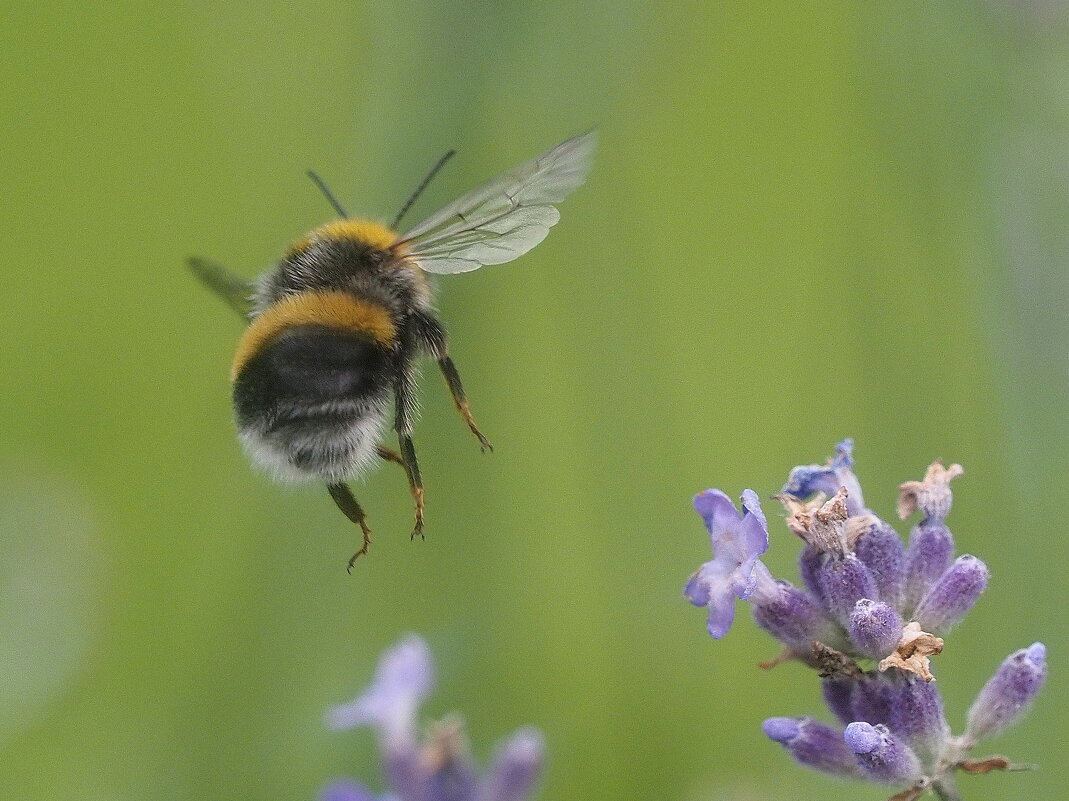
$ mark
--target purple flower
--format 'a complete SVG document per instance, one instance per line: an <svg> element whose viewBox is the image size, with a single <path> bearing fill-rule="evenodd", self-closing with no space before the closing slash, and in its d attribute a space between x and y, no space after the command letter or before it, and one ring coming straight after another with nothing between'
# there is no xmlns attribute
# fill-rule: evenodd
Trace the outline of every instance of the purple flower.
<svg viewBox="0 0 1069 801"><path fill-rule="evenodd" d="M874 579L880 600L898 608L901 602L905 579L905 552L900 537L893 527L882 521L878 521L858 539L855 548L855 553L859 560L868 568Z"/></svg>
<svg viewBox="0 0 1069 801"><path fill-rule="evenodd" d="M425 641L417 635L409 634L382 654L372 683L361 695L352 701L328 710L325 720L327 727L338 730L346 730L363 726L371 726L378 729L386 741L403 743L411 740L415 734L415 717L420 705L434 689L435 678L432 657Z"/></svg>
<svg viewBox="0 0 1069 801"><path fill-rule="evenodd" d="M847 505L850 515L859 514L865 509L859 481L853 471L853 440L848 438L839 442L836 447L836 456L832 458L824 465L801 465L792 469L781 491L792 495L800 499L806 499L818 493L833 497L843 486L847 489L848 497Z"/></svg>
<svg viewBox="0 0 1069 801"><path fill-rule="evenodd" d="M795 718L778 717L765 720L761 727L768 738L783 745L795 760L805 766L840 777L857 778L860 774L853 754L843 741L842 731L807 717Z"/></svg>
<svg viewBox="0 0 1069 801"><path fill-rule="evenodd" d="M856 756L858 765L866 776L874 782L889 784L911 784L921 777L921 767L919 759L907 745L894 736L886 726L881 724L874 726L864 722L854 722L847 726L843 735L846 744Z"/></svg>
<svg viewBox="0 0 1069 801"><path fill-rule="evenodd" d="M829 642L835 635L835 629L826 619L818 603L805 592L784 581L775 581L775 593L766 592L756 599L753 608L753 616L758 625L799 654L809 653L814 641Z"/></svg>
<svg viewBox="0 0 1069 801"><path fill-rule="evenodd" d="M995 736L1014 723L1026 711L1044 684L1047 672L1046 647L1039 642L1009 655L978 695L969 711L965 738L972 743Z"/></svg>
<svg viewBox="0 0 1069 801"><path fill-rule="evenodd" d="M848 626L857 602L863 599L872 599L877 597L875 581L868 569L854 554L849 554L842 558L828 558L817 573L817 579L828 613L844 627Z"/></svg>
<svg viewBox="0 0 1069 801"><path fill-rule="evenodd" d="M853 682L854 687L851 696L853 720L867 722L873 725L880 723L887 723L891 718L893 706L893 689L883 673L872 671L864 674Z"/></svg>
<svg viewBox="0 0 1069 801"><path fill-rule="evenodd" d="M899 513L904 518L918 509L924 517L913 529L907 549L896 531L863 504L860 484L853 470L852 441L845 440L829 464L794 467L781 494L775 496L786 509L785 527L803 542L798 564L803 590L784 580L775 580L758 557L768 548L767 526L753 491L744 492L742 514L719 490L708 490L694 501L710 532L715 556L692 577L684 593L692 603L709 607L709 633L723 637L732 623L735 597L751 600L755 622L786 647L774 659L761 662L766 668L791 659L818 671L826 705L845 731L804 717L773 717L763 723L764 734L782 745L800 764L829 773L904 787L893 798L914 799L931 790L944 799L956 799L955 777L958 769L976 774L1013 766L1003 757L969 760L968 753L978 740L996 735L1021 717L1043 686L1047 668L1045 647L1038 643L1009 657L980 693L969 712L965 734L953 737L930 663L947 645L943 637L973 606L988 584L988 569L980 559L966 554L954 560L955 542L944 520L952 507L951 481L964 472L959 465L931 464L922 480L900 484Z"/></svg>
<svg viewBox="0 0 1069 801"><path fill-rule="evenodd" d="M758 557L768 549L767 524L756 493L748 489L742 493L743 513L739 513L728 496L720 490L710 489L696 495L693 508L702 518L710 535L714 558L704 564L690 577L683 594L693 605L708 607L708 631L713 638L721 638L729 631L734 618L734 598L749 599L761 577L771 578Z"/></svg>
<svg viewBox="0 0 1069 801"><path fill-rule="evenodd" d="M544 749L540 733L530 728L519 729L499 748L492 766L484 775L471 756L463 723L455 714L433 725L421 736L417 718L419 706L434 687L434 668L427 642L416 635L408 635L382 654L374 679L366 691L351 702L329 710L326 719L329 727L341 730L367 725L377 732L390 792L376 797L364 785L346 780L333 782L322 791L319 801L522 801L529 796L540 776Z"/></svg>
<svg viewBox="0 0 1069 801"><path fill-rule="evenodd" d="M913 528L905 556L905 586L903 603L906 610L911 612L932 587L952 564L955 545L951 533L942 521L930 521L926 520Z"/></svg>
<svg viewBox="0 0 1069 801"><path fill-rule="evenodd" d="M543 763L544 745L541 734L533 728L525 728L519 730L499 748L483 789L482 801L521 801L528 796L539 777Z"/></svg>
<svg viewBox="0 0 1069 801"><path fill-rule="evenodd" d="M915 675L901 671L889 671L886 683L892 685L888 695L889 705L887 723L890 729L907 743L928 765L938 758L950 734L949 726L946 721L942 701L935 682L927 682Z"/></svg>
<svg viewBox="0 0 1069 801"><path fill-rule="evenodd" d="M944 573L917 606L913 616L926 631L941 634L950 630L973 606L987 587L989 573L985 564L977 558L967 554L959 557Z"/></svg>
<svg viewBox="0 0 1069 801"><path fill-rule="evenodd" d="M849 620L849 631L851 639L857 646L862 655L875 659L882 659L895 650L902 636L903 622L897 611L885 603L868 599L862 599L857 601Z"/></svg>

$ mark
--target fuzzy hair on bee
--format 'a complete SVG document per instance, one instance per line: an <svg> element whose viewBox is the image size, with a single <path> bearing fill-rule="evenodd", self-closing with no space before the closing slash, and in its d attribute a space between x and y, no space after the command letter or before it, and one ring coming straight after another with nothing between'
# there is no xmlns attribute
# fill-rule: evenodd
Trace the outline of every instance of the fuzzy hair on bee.
<svg viewBox="0 0 1069 801"><path fill-rule="evenodd" d="M297 239L274 266L252 281L236 277L212 261L193 257L188 264L196 276L249 321L231 364L232 401L239 438L250 460L277 480L287 482L323 482L340 510L362 530L362 544L347 566L367 552L372 537L366 514L347 483L385 459L403 466L415 507L412 537L423 537L424 487L411 434L417 409L415 361L423 355L436 361L461 416L484 450L493 449L472 418L459 373L449 354L447 335L432 307L429 275L459 273L514 260L542 241L559 218L556 205L583 183L590 167L596 134L589 132L567 140L534 159L470 191L402 234L395 230L401 218L452 153L443 157L411 196L391 225L349 217L317 176L310 173L340 216ZM399 449L381 444L392 416Z"/></svg>

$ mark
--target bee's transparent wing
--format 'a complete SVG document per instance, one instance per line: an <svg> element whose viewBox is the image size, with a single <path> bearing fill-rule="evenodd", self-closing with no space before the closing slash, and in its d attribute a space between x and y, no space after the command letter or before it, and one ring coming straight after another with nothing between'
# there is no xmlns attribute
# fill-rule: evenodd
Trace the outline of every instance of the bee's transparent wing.
<svg viewBox="0 0 1069 801"><path fill-rule="evenodd" d="M464 195L418 224L404 235L401 241L409 246L411 255L422 269L430 273L447 274L466 272L483 266L508 262L524 254L544 239L560 215L554 206L583 183L589 170L596 139L596 133L591 131L565 141L533 160L496 178Z"/></svg>
<svg viewBox="0 0 1069 801"><path fill-rule="evenodd" d="M227 304L247 319L253 310L253 300L254 284L231 273L216 262L193 256L186 261L191 270L199 280L223 299Z"/></svg>

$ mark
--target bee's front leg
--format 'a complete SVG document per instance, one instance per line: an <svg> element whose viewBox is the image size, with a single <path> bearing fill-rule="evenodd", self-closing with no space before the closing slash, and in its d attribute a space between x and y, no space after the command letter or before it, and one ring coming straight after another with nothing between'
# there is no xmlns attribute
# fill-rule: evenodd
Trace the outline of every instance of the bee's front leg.
<svg viewBox="0 0 1069 801"><path fill-rule="evenodd" d="M400 450L399 454L388 449L379 449L379 455L387 459L394 460L398 456L406 471L415 506L414 513L414 526L411 536L423 538L424 498L424 489L412 438L413 423L417 405L414 370L411 363L416 351L416 341L410 329L402 335L396 361L395 410L395 428L398 434Z"/></svg>

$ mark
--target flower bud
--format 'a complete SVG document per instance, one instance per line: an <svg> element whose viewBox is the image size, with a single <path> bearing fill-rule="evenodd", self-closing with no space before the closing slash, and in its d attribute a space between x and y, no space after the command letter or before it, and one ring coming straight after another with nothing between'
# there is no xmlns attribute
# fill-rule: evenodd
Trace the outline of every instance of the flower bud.
<svg viewBox="0 0 1069 801"><path fill-rule="evenodd" d="M770 739L783 745L791 756L802 765L840 777L858 778L859 772L853 753L847 748L840 731L825 724L807 717L795 718L778 717L766 719L762 725L764 732Z"/></svg>
<svg viewBox="0 0 1069 801"><path fill-rule="evenodd" d="M526 728L518 731L500 748L486 781L485 795L479 796L487 801L520 801L528 797L539 778L543 762L544 746L542 736L537 730Z"/></svg>
<svg viewBox="0 0 1069 801"><path fill-rule="evenodd" d="M954 551L954 542L950 530L940 521L924 520L912 530L905 556L905 590L901 609L904 615L911 616L912 611L935 583L951 565Z"/></svg>
<svg viewBox="0 0 1069 801"><path fill-rule="evenodd" d="M886 724L891 718L892 693L890 685L881 674L873 673L867 673L855 682L851 700L854 721L861 721L874 725L882 723Z"/></svg>
<svg viewBox="0 0 1069 801"><path fill-rule="evenodd" d="M878 522L859 538L855 546L855 552L858 558L872 573L880 599L897 609L900 605L904 589L905 579L905 551L901 540L894 528L882 521Z"/></svg>
<svg viewBox="0 0 1069 801"><path fill-rule="evenodd" d="M824 564L833 557L807 543L803 548L799 558L799 570L803 585L813 597L823 604L824 600L819 580L819 576Z"/></svg>
<svg viewBox="0 0 1069 801"><path fill-rule="evenodd" d="M832 633L832 628L819 605L804 591L783 580L776 581L778 591L769 598L755 599L753 606L753 618L759 626L800 654L808 654L814 640L826 641Z"/></svg>
<svg viewBox="0 0 1069 801"><path fill-rule="evenodd" d="M843 737L848 747L856 756L857 763L864 775L872 781L889 784L902 784L911 783L921 776L921 767L918 758L906 744L891 734L887 727L881 724L875 726L862 722L853 722L846 727Z"/></svg>
<svg viewBox="0 0 1069 801"><path fill-rule="evenodd" d="M889 675L897 674L891 684L888 727L906 742L922 760L933 761L941 752L944 744L950 733L944 714L942 699L934 681L929 682L912 673L892 670Z"/></svg>
<svg viewBox="0 0 1069 801"><path fill-rule="evenodd" d="M854 610L850 616L848 628L851 640L863 656L874 659L882 659L895 650L901 638L904 622L898 613L886 603L864 598L856 602Z"/></svg>
<svg viewBox="0 0 1069 801"><path fill-rule="evenodd" d="M853 678L833 677L823 678L821 684L823 698L829 709L843 725L857 720L857 716L853 713L852 697L857 680Z"/></svg>
<svg viewBox="0 0 1069 801"><path fill-rule="evenodd" d="M924 630L936 634L943 634L960 621L976 602L987 586L989 574L985 564L977 558L967 554L959 557L943 574L917 606L914 616Z"/></svg>
<svg viewBox="0 0 1069 801"><path fill-rule="evenodd" d="M841 558L830 558L818 568L817 579L826 608L830 616L837 620L845 627L849 625L850 617L858 600L878 597L874 580L867 567L852 554L848 554Z"/></svg>
<svg viewBox="0 0 1069 801"><path fill-rule="evenodd" d="M969 711L965 737L972 743L992 737L1006 729L1022 716L1043 686L1047 674L1046 647L1038 642L1012 654L1006 659L980 692Z"/></svg>

